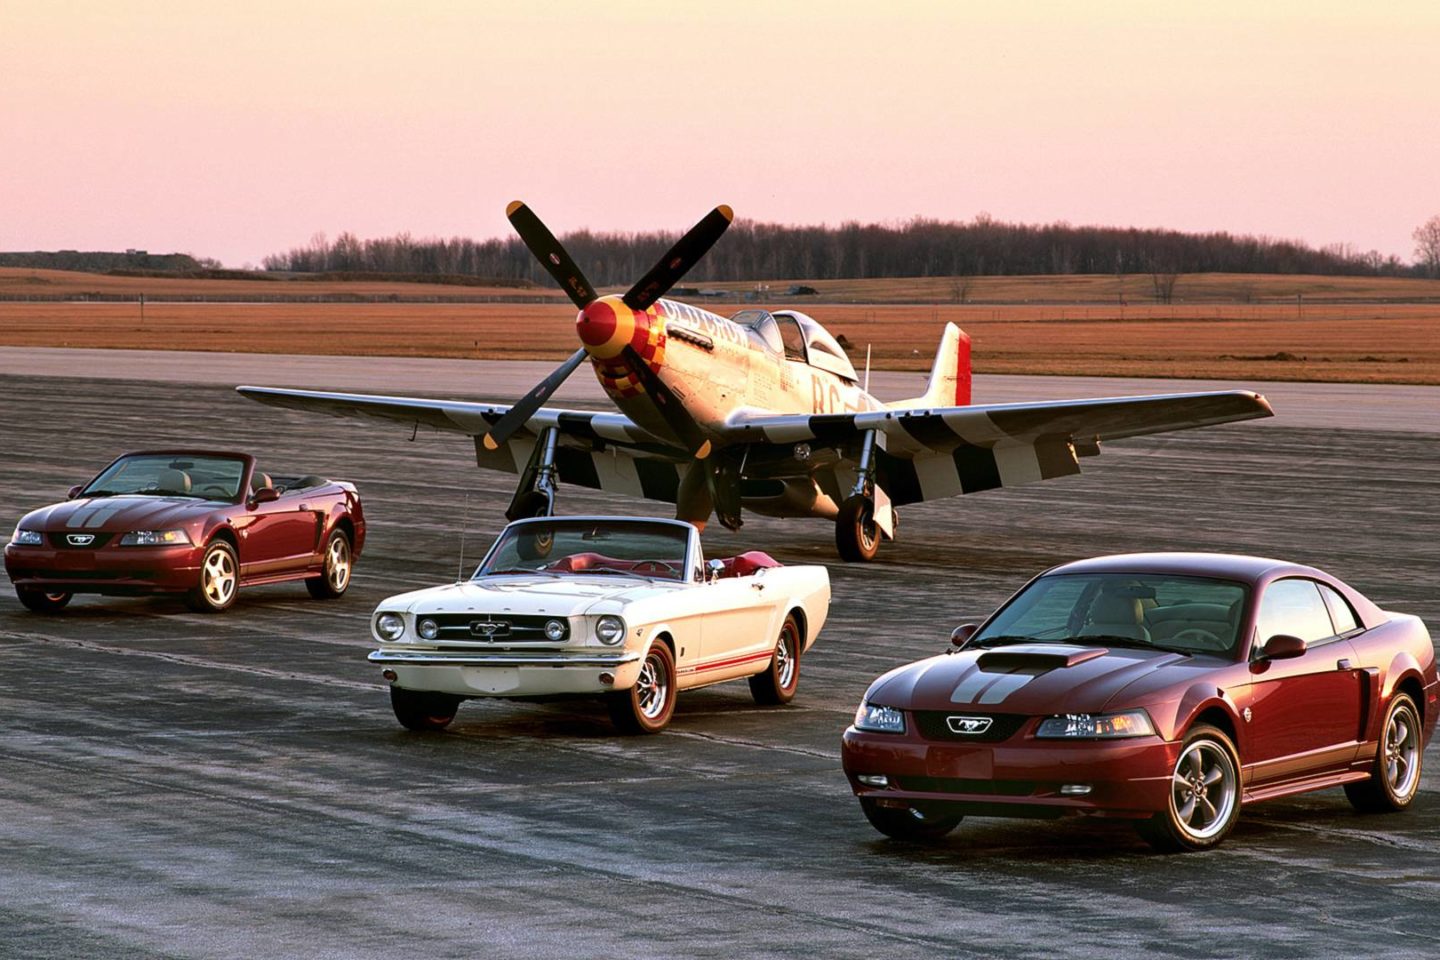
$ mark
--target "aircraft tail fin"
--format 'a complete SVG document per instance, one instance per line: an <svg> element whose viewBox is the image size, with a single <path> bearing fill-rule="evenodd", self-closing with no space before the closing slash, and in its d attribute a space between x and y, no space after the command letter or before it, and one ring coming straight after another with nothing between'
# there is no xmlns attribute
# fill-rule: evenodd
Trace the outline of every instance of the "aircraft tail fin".
<svg viewBox="0 0 1440 960"><path fill-rule="evenodd" d="M893 409L909 409L939 407L966 406L971 403L971 338L953 323L946 323L930 375L925 394L913 399L898 401L887 405Z"/></svg>

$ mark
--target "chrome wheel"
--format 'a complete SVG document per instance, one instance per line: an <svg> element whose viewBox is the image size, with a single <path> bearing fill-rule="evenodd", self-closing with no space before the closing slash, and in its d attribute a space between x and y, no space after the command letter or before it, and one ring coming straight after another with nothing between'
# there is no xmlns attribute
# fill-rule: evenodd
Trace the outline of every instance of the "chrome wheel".
<svg viewBox="0 0 1440 960"><path fill-rule="evenodd" d="M1238 780L1235 767L1227 749L1211 739L1197 739L1181 753L1172 774L1171 806L1176 825L1191 839L1201 841L1215 837L1226 829L1238 799Z"/></svg>
<svg viewBox="0 0 1440 960"><path fill-rule="evenodd" d="M668 679L663 665L656 654L652 652L646 659L641 668L635 687L635 695L639 712L648 720L654 720L665 711L668 697Z"/></svg>
<svg viewBox="0 0 1440 960"><path fill-rule="evenodd" d="M1406 705L1393 711L1387 724L1382 744L1384 776L1391 791L1398 799L1407 799L1418 783L1419 765L1419 733L1415 715Z"/></svg>
<svg viewBox="0 0 1440 960"><path fill-rule="evenodd" d="M236 586L236 571L233 556L229 551L222 549L211 549L204 558L201 576L201 588L207 600L213 607L220 608L226 606L233 596Z"/></svg>
<svg viewBox="0 0 1440 960"><path fill-rule="evenodd" d="M793 649L794 635L788 627L782 631L775 653L775 671L780 688L788 689L793 683L797 662Z"/></svg>
<svg viewBox="0 0 1440 960"><path fill-rule="evenodd" d="M351 558L349 542L345 536L336 536L331 540L326 559L326 574L328 586L335 593L343 593L348 585L351 573Z"/></svg>

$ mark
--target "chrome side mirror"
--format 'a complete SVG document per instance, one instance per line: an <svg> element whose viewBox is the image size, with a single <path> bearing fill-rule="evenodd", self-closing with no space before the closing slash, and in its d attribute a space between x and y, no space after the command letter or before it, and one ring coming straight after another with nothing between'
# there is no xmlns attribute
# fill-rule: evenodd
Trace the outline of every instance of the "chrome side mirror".
<svg viewBox="0 0 1440 960"><path fill-rule="evenodd" d="M951 635L951 643L957 649L963 649L968 643L971 638L979 629L978 625L973 623L967 623L956 627Z"/></svg>
<svg viewBox="0 0 1440 960"><path fill-rule="evenodd" d="M706 567L708 574L708 581L713 582L717 580L723 575L725 568L724 562L718 559L712 559L707 562Z"/></svg>

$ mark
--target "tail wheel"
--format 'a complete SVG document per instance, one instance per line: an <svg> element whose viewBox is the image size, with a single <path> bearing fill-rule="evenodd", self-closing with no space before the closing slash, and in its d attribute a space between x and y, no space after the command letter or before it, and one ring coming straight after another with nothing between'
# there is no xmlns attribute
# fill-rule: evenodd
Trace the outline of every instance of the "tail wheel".
<svg viewBox="0 0 1440 960"><path fill-rule="evenodd" d="M225 540L214 540L205 548L198 576L199 583L184 596L187 605L198 612L217 613L228 609L234 602L238 587L238 559L234 547Z"/></svg>
<svg viewBox="0 0 1440 960"><path fill-rule="evenodd" d="M1148 820L1137 822L1137 828L1143 838L1159 851L1168 853L1206 850L1219 845L1232 829L1239 815L1241 793L1238 756L1229 738L1222 730L1206 725L1197 725L1186 736L1172 773L1167 809Z"/></svg>
<svg viewBox="0 0 1440 960"><path fill-rule="evenodd" d="M1398 812L1407 809L1418 792L1422 763L1421 721L1413 700L1408 694L1400 693L1393 697L1387 712L1371 778L1365 781L1344 785L1347 797L1356 809L1368 813Z"/></svg>
<svg viewBox="0 0 1440 960"><path fill-rule="evenodd" d="M786 616L768 668L763 672L749 678L749 685L754 700L760 705L778 705L790 702L797 691L800 674L801 634L795 616Z"/></svg>
<svg viewBox="0 0 1440 960"><path fill-rule="evenodd" d="M442 730L452 722L463 699L452 695L409 690L393 686L390 690L392 708L397 719L403 726L412 731L425 732Z"/></svg>
<svg viewBox="0 0 1440 960"><path fill-rule="evenodd" d="M324 551L324 568L321 576L309 578L305 581L307 588L312 596L318 599L332 599L342 597L349 586L353 569L353 555L350 539L344 531L337 529L331 533Z"/></svg>
<svg viewBox="0 0 1440 960"><path fill-rule="evenodd" d="M17 597L22 605L33 612L44 613L56 613L66 606L72 598L72 594L67 592L48 592L41 590L17 588Z"/></svg>
<svg viewBox="0 0 1440 960"><path fill-rule="evenodd" d="M953 814L921 804L904 807L894 807L882 806L874 799L862 798L860 802L863 813L874 828L891 839L910 842L936 842L953 831L964 818L958 814Z"/></svg>
<svg viewBox="0 0 1440 960"><path fill-rule="evenodd" d="M668 646L657 639L647 653L634 686L629 691L618 691L607 696L607 704L613 722L622 732L630 734L652 734L660 732L669 722L673 714L677 690L674 659Z"/></svg>
<svg viewBox="0 0 1440 960"><path fill-rule="evenodd" d="M881 535L874 518L874 505L868 498L856 495L845 501L836 520L836 542L840 557L847 562L867 562L874 559L878 551Z"/></svg>

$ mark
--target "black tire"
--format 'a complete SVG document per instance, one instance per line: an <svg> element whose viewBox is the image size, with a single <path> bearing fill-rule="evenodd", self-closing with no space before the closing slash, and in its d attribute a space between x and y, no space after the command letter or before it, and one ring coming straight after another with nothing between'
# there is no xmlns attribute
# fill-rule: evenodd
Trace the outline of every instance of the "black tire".
<svg viewBox="0 0 1440 960"><path fill-rule="evenodd" d="M882 807L874 799L862 798L860 804L865 817L876 830L894 840L919 843L932 843L938 841L953 831L963 819L962 815L927 809L923 804L904 808Z"/></svg>
<svg viewBox="0 0 1440 960"><path fill-rule="evenodd" d="M1231 739L1218 728L1200 723L1187 733L1172 773L1172 784L1166 810L1136 824L1137 831L1155 849L1164 853L1194 852L1215 848L1226 838L1238 819L1241 803L1240 760Z"/></svg>
<svg viewBox="0 0 1440 960"><path fill-rule="evenodd" d="M606 701L612 721L621 732L634 735L658 733L668 725L673 714L677 692L674 658L668 646L657 638L647 653L635 685L628 690L607 694Z"/></svg>
<svg viewBox="0 0 1440 960"><path fill-rule="evenodd" d="M875 522L873 504L865 497L856 495L845 501L836 520L836 545L841 559L847 562L867 562L873 560L878 552L881 536L880 530Z"/></svg>
<svg viewBox="0 0 1440 960"><path fill-rule="evenodd" d="M324 569L321 575L306 579L305 584L311 596L317 599L336 599L343 596L348 588L353 570L353 555L350 537L342 530L333 530L324 547Z"/></svg>
<svg viewBox="0 0 1440 960"><path fill-rule="evenodd" d="M239 577L239 566L236 551L226 540L214 540L206 547L199 572L197 585L185 594L185 604L193 610L204 613L220 613L232 606L238 593Z"/></svg>
<svg viewBox="0 0 1440 960"><path fill-rule="evenodd" d="M779 705L789 703L794 697L799 683L802 640L798 623L793 615L788 615L785 620L776 643L775 651L765 671L749 678L749 686L754 700L760 705Z"/></svg>
<svg viewBox="0 0 1440 960"><path fill-rule="evenodd" d="M1346 796L1356 809L1364 813L1387 813L1403 811L1410 806L1418 792L1423 760L1421 719L1413 700L1407 693L1397 693L1392 698L1388 707L1370 779L1345 785Z"/></svg>
<svg viewBox="0 0 1440 960"><path fill-rule="evenodd" d="M16 593L20 603L28 609L34 612L48 614L57 613L69 603L73 595L67 592L46 592L41 590L17 588Z"/></svg>
<svg viewBox="0 0 1440 960"><path fill-rule="evenodd" d="M407 729L418 732L430 732L443 730L455 719L462 697L430 692L413 691L391 685L390 694L392 709L398 721Z"/></svg>
<svg viewBox="0 0 1440 960"><path fill-rule="evenodd" d="M530 560L548 557L553 547L553 531L540 534L517 537L516 546L517 553L520 558ZM546 496L538 491L531 491L519 500L514 510L512 520L550 515L550 501Z"/></svg>

